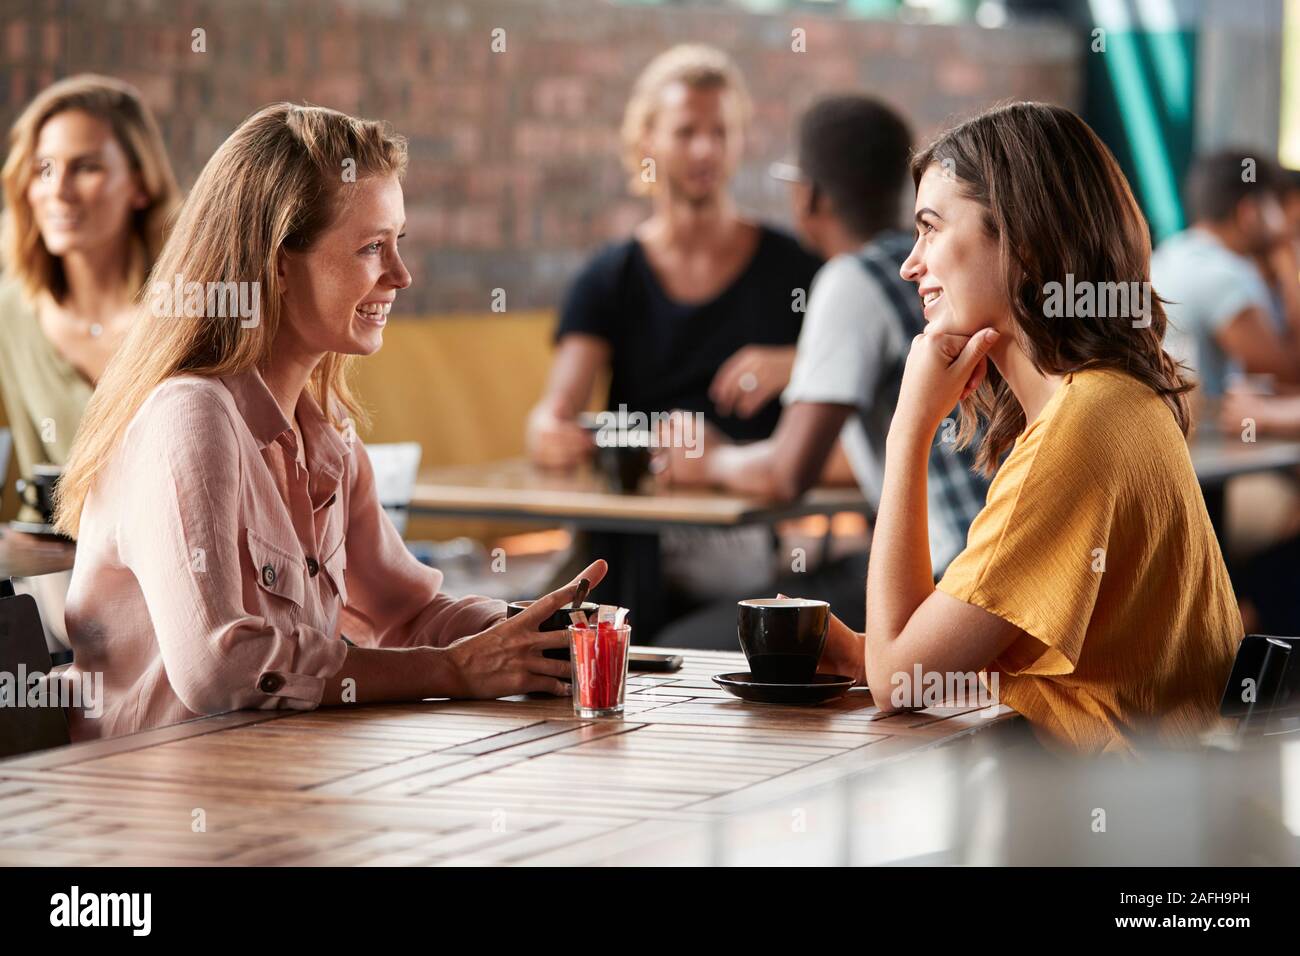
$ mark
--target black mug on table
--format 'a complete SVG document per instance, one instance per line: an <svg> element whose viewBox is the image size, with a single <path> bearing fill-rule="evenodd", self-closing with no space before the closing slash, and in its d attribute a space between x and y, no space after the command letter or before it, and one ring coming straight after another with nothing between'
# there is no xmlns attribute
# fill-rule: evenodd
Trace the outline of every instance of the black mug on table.
<svg viewBox="0 0 1300 956"><path fill-rule="evenodd" d="M55 491L63 469L59 466L48 464L37 464L33 466L33 474L28 478L18 480L15 486L23 502L40 513L43 523L52 524L54 516L54 501Z"/></svg>
<svg viewBox="0 0 1300 956"><path fill-rule="evenodd" d="M751 677L759 683L804 684L813 682L825 644L831 607L825 601L796 598L755 598L738 602L737 632L741 648L749 662Z"/></svg>

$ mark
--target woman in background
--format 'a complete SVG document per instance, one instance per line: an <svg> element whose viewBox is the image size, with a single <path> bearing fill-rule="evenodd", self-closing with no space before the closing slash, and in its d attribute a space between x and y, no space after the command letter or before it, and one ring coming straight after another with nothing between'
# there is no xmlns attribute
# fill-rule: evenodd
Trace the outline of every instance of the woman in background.
<svg viewBox="0 0 1300 956"><path fill-rule="evenodd" d="M162 246L165 226L179 201L179 193L155 120L132 86L108 77L81 75L58 81L36 96L12 126L2 175L5 211L0 236L0 334L0 386L21 476L30 478L36 465L64 466L85 405L131 322L134 301ZM20 518L40 523L46 518L25 503Z"/></svg>
<svg viewBox="0 0 1300 956"><path fill-rule="evenodd" d="M502 601L440 594L442 575L414 559L380 505L368 456L356 433L363 416L345 381L349 357L377 352L393 301L411 280L397 248L405 223L402 187L407 145L384 126L324 109L282 104L265 108L243 122L204 167L161 254L138 317L89 405L59 489L57 528L79 540L66 618L75 658L69 673L103 674L103 716L71 713L73 739L122 734L234 709L281 708L446 697L495 697L534 691L568 694L569 663L545 658L541 650L566 642L565 632L539 633L538 624L576 591L577 581L507 621ZM605 563L598 560L582 573L593 585L604 575Z"/></svg>

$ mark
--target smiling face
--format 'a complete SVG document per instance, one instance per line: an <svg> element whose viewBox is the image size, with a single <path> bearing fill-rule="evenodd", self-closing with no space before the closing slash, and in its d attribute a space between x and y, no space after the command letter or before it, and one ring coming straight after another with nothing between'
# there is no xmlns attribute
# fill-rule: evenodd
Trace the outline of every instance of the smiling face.
<svg viewBox="0 0 1300 956"><path fill-rule="evenodd" d="M46 249L53 256L92 252L127 240L133 211L146 207L149 201L127 155L107 122L82 110L65 110L44 121L37 138L32 179L25 193Z"/></svg>
<svg viewBox="0 0 1300 956"><path fill-rule="evenodd" d="M997 240L985 228L985 211L979 203L963 195L958 181L933 164L926 170L918 186L916 202L917 241L900 271L903 278L916 283L924 304L925 320L944 331L968 335L989 326L1007 333L1010 320L1010 302L1004 284Z"/></svg>
<svg viewBox="0 0 1300 956"><path fill-rule="evenodd" d="M697 88L678 82L665 86L643 144L644 155L654 160L657 180L674 195L694 204L713 200L723 190L733 174L740 157L743 141L740 106L735 95L725 87L714 86Z"/></svg>
<svg viewBox="0 0 1300 956"><path fill-rule="evenodd" d="M279 270L282 282L284 311L276 347L289 343L308 355L330 352L369 356L380 348L389 310L398 290L410 286L411 278L397 250L405 222L403 192L395 176L372 176L344 186L346 201L333 221L306 251L281 251Z"/></svg>

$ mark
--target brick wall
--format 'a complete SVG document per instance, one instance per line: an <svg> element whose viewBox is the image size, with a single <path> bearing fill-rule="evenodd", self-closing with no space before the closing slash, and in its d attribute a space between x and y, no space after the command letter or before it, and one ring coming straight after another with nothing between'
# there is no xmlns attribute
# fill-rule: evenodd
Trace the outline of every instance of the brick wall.
<svg viewBox="0 0 1300 956"><path fill-rule="evenodd" d="M1038 98L1076 106L1081 96L1080 42L1063 27L1027 26L1001 30L846 20L798 12L770 17L720 10L617 6L601 0L332 0L0 0L0 122L7 126L34 92L58 77L85 70L113 74L136 84L159 116L181 184L188 187L211 152L248 113L269 102L287 98L388 120L411 140L405 251L415 284L398 302L406 314L488 310L492 288L504 288L510 310L554 306L566 280L595 246L626 231L644 215L645 205L626 196L616 131L633 76L656 52L678 41L708 41L733 53L747 76L756 102L756 119L735 191L745 207L776 220L786 219L784 188L766 177L767 164L786 154L797 113L818 93L855 88L873 92L903 109L921 138L937 131L948 119L1004 98ZM791 52L791 30L806 30L806 53ZM206 53L192 53L191 30L206 30ZM492 30L505 29L506 51L491 52Z"/></svg>

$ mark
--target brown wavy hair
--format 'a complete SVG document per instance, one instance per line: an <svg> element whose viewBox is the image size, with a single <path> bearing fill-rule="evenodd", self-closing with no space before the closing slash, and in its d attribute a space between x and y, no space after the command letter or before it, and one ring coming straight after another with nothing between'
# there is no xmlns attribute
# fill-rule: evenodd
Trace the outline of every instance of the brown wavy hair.
<svg viewBox="0 0 1300 956"><path fill-rule="evenodd" d="M997 240L1018 343L1040 373L1059 374L1095 368L1120 370L1149 386L1165 401L1185 436L1191 424L1186 393L1194 387L1178 364L1161 348L1167 322L1161 299L1151 291L1149 326L1134 328L1129 315L1048 316L1048 283L1065 283L1067 274L1095 284L1142 282L1149 291L1151 244L1147 223L1113 155L1088 125L1068 109L1043 103L1019 102L998 106L946 132L913 158L911 169L915 185L933 164L953 174L964 195L985 207L984 228ZM984 435L976 452L975 470L989 476L1026 426L1024 410L991 362L984 382L961 404L958 447L967 447L984 424Z"/></svg>

